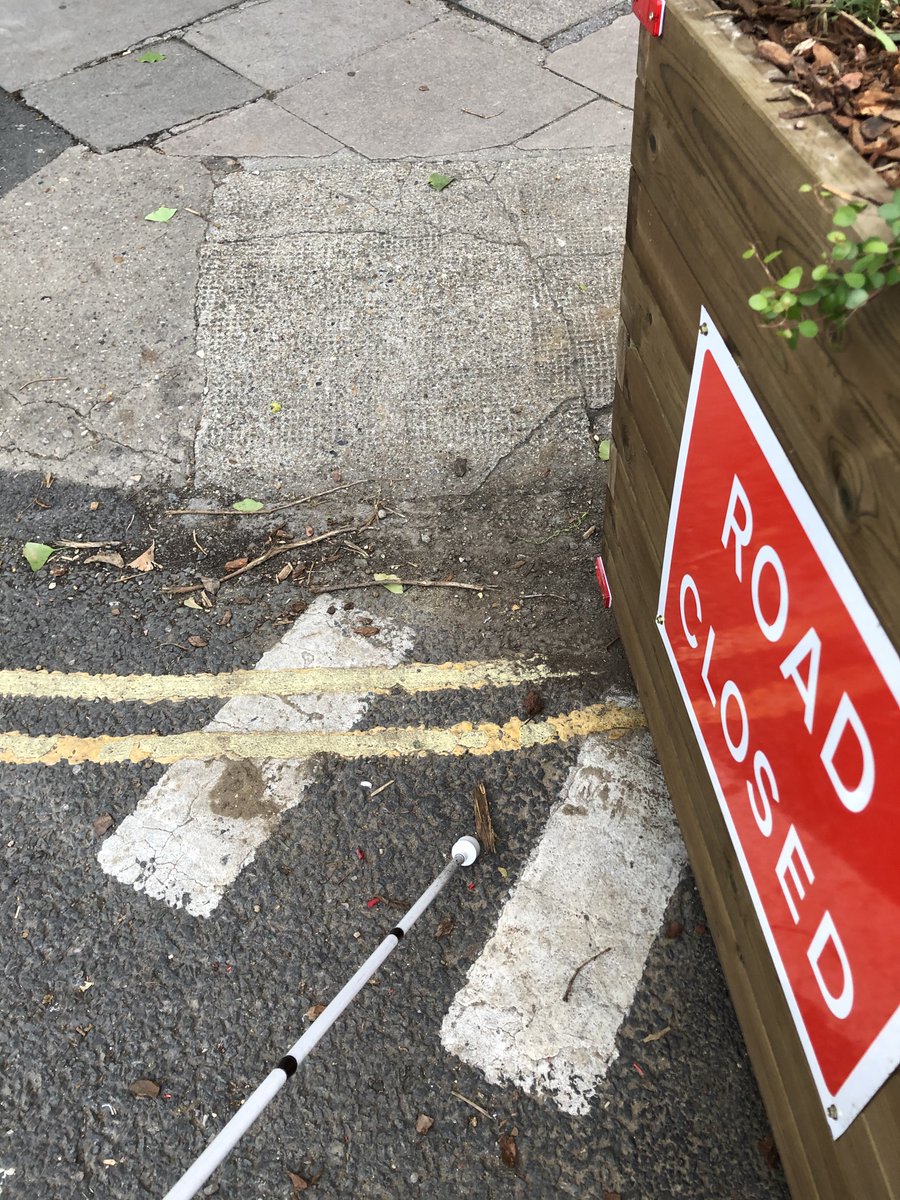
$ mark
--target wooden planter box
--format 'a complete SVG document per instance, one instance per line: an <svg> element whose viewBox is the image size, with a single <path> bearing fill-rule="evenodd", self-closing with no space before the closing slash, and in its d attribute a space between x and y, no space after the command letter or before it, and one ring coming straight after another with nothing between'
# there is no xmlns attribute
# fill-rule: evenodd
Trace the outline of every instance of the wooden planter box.
<svg viewBox="0 0 900 1200"><path fill-rule="evenodd" d="M900 1078L895 1072L840 1138L833 1139L655 621L668 518L702 304L708 309L789 458L895 648L900 640L900 287L881 296L850 322L845 349L834 353L822 339L802 343L795 353L759 323L746 298L764 282L758 264L742 261L741 252L753 242L764 250L782 248L784 264L816 264L830 220L800 185L822 183L884 200L888 195L878 177L821 118L809 118L802 129L778 118L768 66L709 0L670 0L661 39L641 35L621 311L622 317L604 550L617 621L677 811L715 940L793 1195L800 1200L876 1200L900 1196Z"/></svg>

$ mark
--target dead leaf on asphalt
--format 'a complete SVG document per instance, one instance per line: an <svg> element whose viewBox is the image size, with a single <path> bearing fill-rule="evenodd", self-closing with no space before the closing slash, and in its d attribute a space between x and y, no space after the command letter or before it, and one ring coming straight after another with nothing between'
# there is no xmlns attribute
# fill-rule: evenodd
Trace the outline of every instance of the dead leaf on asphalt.
<svg viewBox="0 0 900 1200"><path fill-rule="evenodd" d="M523 702L523 709L528 717L533 717L539 715L544 709L544 703L540 693L536 688L531 688L527 692Z"/></svg>
<svg viewBox="0 0 900 1200"><path fill-rule="evenodd" d="M434 1124L434 1118L421 1113L417 1118L415 1125L417 1133L423 1135L427 1134Z"/></svg>
<svg viewBox="0 0 900 1200"><path fill-rule="evenodd" d="M155 544L155 540L146 551L127 564L129 568L144 573L152 571L157 565L154 558Z"/></svg>
<svg viewBox="0 0 900 1200"><path fill-rule="evenodd" d="M124 570L125 564L123 556L115 552L99 552L90 556L84 560L85 564L98 563L109 565Z"/></svg>
<svg viewBox="0 0 900 1200"><path fill-rule="evenodd" d="M108 813L104 813L96 817L92 822L92 828L95 836L101 837L109 831L113 825L113 817Z"/></svg>
<svg viewBox="0 0 900 1200"><path fill-rule="evenodd" d="M287 1172L294 1191L300 1191L308 1189L310 1185L308 1181L300 1175L290 1171Z"/></svg>
<svg viewBox="0 0 900 1200"><path fill-rule="evenodd" d="M434 936L435 940L439 940L444 937L452 933L454 926L454 920L452 916L447 916L441 920L435 932Z"/></svg>
<svg viewBox="0 0 900 1200"><path fill-rule="evenodd" d="M684 927L682 922L678 920L673 920L666 925L665 933L666 938L672 940L680 938L683 932Z"/></svg>
<svg viewBox="0 0 900 1200"><path fill-rule="evenodd" d="M156 1098L159 1094L160 1090L160 1086L152 1080L146 1079L140 1079L129 1085L129 1091L137 1098Z"/></svg>
<svg viewBox="0 0 900 1200"><path fill-rule="evenodd" d="M311 1021L315 1021L324 1010L326 1006L322 1004L314 1004L305 1013L306 1018Z"/></svg>
<svg viewBox="0 0 900 1200"><path fill-rule="evenodd" d="M621 1200L621 1194L617 1191L604 1190L603 1195L603 1200Z"/></svg>
<svg viewBox="0 0 900 1200"><path fill-rule="evenodd" d="M233 611L227 608L222 614L217 624L224 627L230 625L233 617Z"/></svg>
<svg viewBox="0 0 900 1200"><path fill-rule="evenodd" d="M245 556L226 562L224 568L226 572L239 569L247 565L249 559Z"/></svg>
<svg viewBox="0 0 900 1200"><path fill-rule="evenodd" d="M196 648L202 648L208 645L207 639L199 635L192 635L187 638L189 645Z"/></svg>
<svg viewBox="0 0 900 1200"><path fill-rule="evenodd" d="M498 1139L498 1145L501 1161L504 1165L515 1171L517 1165L518 1151L516 1137L511 1133L501 1135Z"/></svg>
<svg viewBox="0 0 900 1200"><path fill-rule="evenodd" d="M652 1043L657 1041L666 1036L671 1030L671 1026L667 1026L656 1032L649 1034L642 1039L642 1043Z"/></svg>
<svg viewBox="0 0 900 1200"><path fill-rule="evenodd" d="M364 637L372 637L380 632L380 627L372 625L364 625L354 629L353 632L358 635Z"/></svg>

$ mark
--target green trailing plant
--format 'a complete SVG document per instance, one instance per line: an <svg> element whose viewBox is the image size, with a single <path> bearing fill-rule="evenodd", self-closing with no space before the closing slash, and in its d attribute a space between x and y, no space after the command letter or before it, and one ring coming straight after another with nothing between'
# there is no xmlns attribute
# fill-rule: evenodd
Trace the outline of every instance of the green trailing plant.
<svg viewBox="0 0 900 1200"><path fill-rule="evenodd" d="M889 201L876 210L888 229L887 237L863 237L856 228L857 217L869 206L864 202L851 202L841 205L832 213L832 228L826 236L828 245L821 255L821 261L807 273L802 266L793 266L778 278L772 266L782 255L780 249L763 255L754 245L744 252L743 259L757 259L765 270L770 283L749 297L748 304L774 332L795 349L801 338L815 338L824 328L839 337L850 317L883 290L900 282L900 192L898 188ZM833 196L827 189L805 184L800 192L814 192L823 204Z"/></svg>

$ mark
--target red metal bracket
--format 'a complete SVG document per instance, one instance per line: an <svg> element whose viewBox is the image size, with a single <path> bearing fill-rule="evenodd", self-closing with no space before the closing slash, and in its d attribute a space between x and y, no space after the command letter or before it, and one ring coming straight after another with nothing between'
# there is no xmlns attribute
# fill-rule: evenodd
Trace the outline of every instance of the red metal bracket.
<svg viewBox="0 0 900 1200"><path fill-rule="evenodd" d="M612 607L612 595L610 585L602 559L599 555L595 561L595 569L597 581L602 595L604 608L609 609Z"/></svg>
<svg viewBox="0 0 900 1200"><path fill-rule="evenodd" d="M652 37L661 37L665 13L666 0L632 0L632 11L638 18L641 24Z"/></svg>

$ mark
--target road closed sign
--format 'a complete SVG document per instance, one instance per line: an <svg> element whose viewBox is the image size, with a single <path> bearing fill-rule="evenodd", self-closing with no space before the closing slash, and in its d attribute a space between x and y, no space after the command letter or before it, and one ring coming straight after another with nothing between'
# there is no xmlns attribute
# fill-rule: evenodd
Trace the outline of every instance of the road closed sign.
<svg viewBox="0 0 900 1200"><path fill-rule="evenodd" d="M670 513L657 621L833 1136L842 1134L900 1061L900 660L707 313L703 311Z"/></svg>

